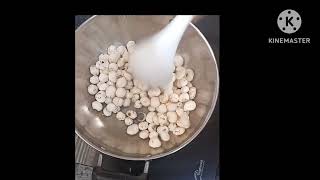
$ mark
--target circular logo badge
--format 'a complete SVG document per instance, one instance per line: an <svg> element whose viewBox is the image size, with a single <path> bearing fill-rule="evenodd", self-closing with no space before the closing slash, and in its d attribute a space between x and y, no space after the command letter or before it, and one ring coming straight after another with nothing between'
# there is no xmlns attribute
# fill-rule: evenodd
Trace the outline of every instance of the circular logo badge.
<svg viewBox="0 0 320 180"><path fill-rule="evenodd" d="M296 11L289 9L281 12L278 17L277 22L279 29L285 33L290 34L295 33L301 26L302 20L300 16Z"/></svg>

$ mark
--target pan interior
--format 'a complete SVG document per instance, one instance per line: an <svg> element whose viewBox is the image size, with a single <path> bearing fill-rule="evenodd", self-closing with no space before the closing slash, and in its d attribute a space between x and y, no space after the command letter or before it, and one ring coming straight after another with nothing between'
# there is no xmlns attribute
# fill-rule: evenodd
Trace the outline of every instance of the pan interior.
<svg viewBox="0 0 320 180"><path fill-rule="evenodd" d="M191 126L183 135L179 136L171 135L169 142L163 142L160 148L155 149L148 147L148 139L144 140L140 139L138 135L132 136L126 134L126 126L123 122L116 119L114 114L109 117L103 116L102 112L98 112L92 109L91 104L94 100L94 96L88 94L87 89L90 76L89 67L96 62L100 53L106 52L106 48L112 44L120 45L124 45L131 40L138 41L143 38L151 35L163 28L173 16L94 16L76 30L75 37L75 92L76 96L75 103L75 123L76 133L89 144L101 152L118 158L136 160L144 160L157 158L175 152L190 142L202 129L209 119L215 104L218 91L218 72L216 63L211 49L206 41L199 31L191 23L187 28L178 47L178 53L182 55L185 61L186 67L194 69L195 75L192 83L197 89L197 94L195 100L198 108L190 113ZM122 108L122 111L135 108L130 107L128 108ZM143 107L141 111L148 112Z"/></svg>

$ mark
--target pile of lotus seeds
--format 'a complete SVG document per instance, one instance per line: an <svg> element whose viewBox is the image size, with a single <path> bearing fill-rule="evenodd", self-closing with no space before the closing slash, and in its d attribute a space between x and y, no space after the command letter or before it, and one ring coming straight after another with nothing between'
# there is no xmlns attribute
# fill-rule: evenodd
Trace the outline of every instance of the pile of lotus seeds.
<svg viewBox="0 0 320 180"><path fill-rule="evenodd" d="M173 71L172 79L167 89L153 88L149 89L140 81L134 79L128 66L129 56L134 50L135 45L135 41L129 41L126 46L118 46L112 45L107 48L107 53L99 55L99 58L95 65L90 66L90 73L92 74L88 88L89 95L95 95L95 100L92 104L92 108L97 111L102 111L104 115L108 117L115 113L118 120L124 122L127 127L126 134L133 135L138 134L141 139L145 139L149 138L149 146L153 148L157 148L161 146L161 141L169 141L171 133L178 136L183 134L190 126L189 112L195 110L196 106L194 99L196 95L196 89L191 83L194 76L194 71L183 66L184 60L181 55L176 55L174 61L175 67ZM135 110L121 111L121 107L129 107L132 103ZM141 111L143 107L148 109L147 115Z"/></svg>

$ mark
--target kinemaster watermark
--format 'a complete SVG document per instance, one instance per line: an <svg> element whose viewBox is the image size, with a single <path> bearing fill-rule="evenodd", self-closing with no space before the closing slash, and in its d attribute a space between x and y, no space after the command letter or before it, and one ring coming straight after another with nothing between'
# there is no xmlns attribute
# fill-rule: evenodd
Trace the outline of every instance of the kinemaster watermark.
<svg viewBox="0 0 320 180"><path fill-rule="evenodd" d="M282 11L279 15L277 19L277 24L280 30L281 31L286 34L292 35L299 30L302 25L302 19L300 15L297 11L291 9L287 9L287 10ZM278 38L268 38L268 43L275 44L310 44L310 38L306 37L280 37Z"/></svg>

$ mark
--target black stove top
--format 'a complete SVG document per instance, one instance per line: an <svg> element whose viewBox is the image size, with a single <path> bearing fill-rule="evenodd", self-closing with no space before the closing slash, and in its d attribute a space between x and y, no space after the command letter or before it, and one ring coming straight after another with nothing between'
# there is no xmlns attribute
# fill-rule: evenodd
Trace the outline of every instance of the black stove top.
<svg viewBox="0 0 320 180"><path fill-rule="evenodd" d="M189 144L175 153L162 158L157 159L150 161L148 172L148 176L150 180L193 180L210 179L214 180L218 179L219 159L219 97L215 109L211 117L206 126L198 136ZM200 20L195 24L205 36L213 50L218 64L219 66L219 16L207 16ZM144 161L127 161L118 159L108 156L104 156L102 163L101 168L110 171L128 173L135 175L142 174L145 163ZM83 22L91 16L76 16L76 28Z"/></svg>

